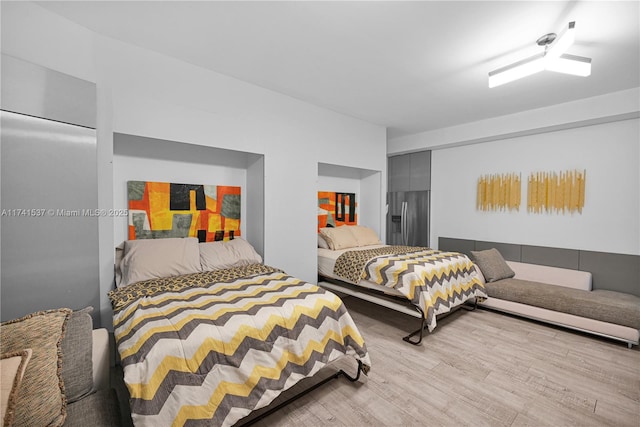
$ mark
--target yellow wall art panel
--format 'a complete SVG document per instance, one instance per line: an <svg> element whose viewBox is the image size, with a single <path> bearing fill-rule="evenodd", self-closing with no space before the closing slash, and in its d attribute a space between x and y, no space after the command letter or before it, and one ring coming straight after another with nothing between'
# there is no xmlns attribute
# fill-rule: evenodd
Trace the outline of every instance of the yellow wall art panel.
<svg viewBox="0 0 640 427"><path fill-rule="evenodd" d="M477 209L484 211L509 210L519 210L521 202L521 178L519 174L513 173L505 174L494 174L482 176L478 179L477 190Z"/></svg>
<svg viewBox="0 0 640 427"><path fill-rule="evenodd" d="M558 173L554 172L537 172L530 175L528 182L528 195L527 206L528 212L535 213L549 212L564 213L582 212L585 202L585 187L586 171L573 170Z"/></svg>

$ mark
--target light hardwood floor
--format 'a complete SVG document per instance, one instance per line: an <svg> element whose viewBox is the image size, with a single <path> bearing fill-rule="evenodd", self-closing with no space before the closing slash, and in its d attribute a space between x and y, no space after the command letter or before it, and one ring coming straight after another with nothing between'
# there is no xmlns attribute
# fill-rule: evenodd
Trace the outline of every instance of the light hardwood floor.
<svg viewBox="0 0 640 427"><path fill-rule="evenodd" d="M434 332L426 335L421 346L411 346L400 338L418 327L417 319L347 296L344 301L365 338L372 361L372 370L363 381L353 384L340 377L257 422L254 426L463 426L640 426L640 351L637 346L630 350L625 344L482 309L471 311L459 310L440 320Z"/></svg>

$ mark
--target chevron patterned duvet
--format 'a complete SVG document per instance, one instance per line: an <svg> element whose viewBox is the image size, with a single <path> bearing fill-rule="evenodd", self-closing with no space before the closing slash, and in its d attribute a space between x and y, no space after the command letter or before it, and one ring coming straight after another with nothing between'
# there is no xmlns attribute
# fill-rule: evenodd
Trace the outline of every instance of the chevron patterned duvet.
<svg viewBox="0 0 640 427"><path fill-rule="evenodd" d="M446 313L455 307L474 297L487 298L486 291L472 263L466 255L454 252L443 252L427 248L403 246L386 246L380 248L348 251L339 256L334 267L334 274L356 283L360 280L366 280L398 290L423 311L429 331L436 327L436 315Z"/></svg>
<svg viewBox="0 0 640 427"><path fill-rule="evenodd" d="M110 296L114 310L114 332L129 393L133 419L136 426L198 425L217 426L234 424L254 410L266 406L282 392L304 378L311 376L328 363L344 355L349 355L361 360L367 373L370 363L364 340L342 302L336 295L270 267L256 264L251 266L140 282L111 292Z"/></svg>

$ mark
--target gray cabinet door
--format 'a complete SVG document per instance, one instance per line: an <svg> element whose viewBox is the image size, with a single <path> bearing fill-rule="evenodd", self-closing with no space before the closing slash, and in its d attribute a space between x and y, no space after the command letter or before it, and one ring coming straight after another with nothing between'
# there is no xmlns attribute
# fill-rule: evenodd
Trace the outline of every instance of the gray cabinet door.
<svg viewBox="0 0 640 427"><path fill-rule="evenodd" d="M431 151L423 151L410 154L410 182L409 191L425 191L430 190L430 181Z"/></svg>
<svg viewBox="0 0 640 427"><path fill-rule="evenodd" d="M388 162L388 172L389 176L388 187L388 192L404 191L408 191L410 184L410 155L401 155L397 156L389 157Z"/></svg>
<svg viewBox="0 0 640 427"><path fill-rule="evenodd" d="M388 162L388 192L405 191L426 191L430 190L431 151L422 151L419 152L396 156L389 157Z"/></svg>

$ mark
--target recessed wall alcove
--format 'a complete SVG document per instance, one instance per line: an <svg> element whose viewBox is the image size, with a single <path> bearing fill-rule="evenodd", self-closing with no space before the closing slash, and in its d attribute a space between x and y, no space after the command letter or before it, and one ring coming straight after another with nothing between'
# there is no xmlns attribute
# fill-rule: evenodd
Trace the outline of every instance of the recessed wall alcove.
<svg viewBox="0 0 640 427"><path fill-rule="evenodd" d="M237 186L241 187L241 236L251 243L264 258L264 156L260 154L231 150L180 142L119 133L114 133L113 150L114 201L113 205L116 210L127 209L127 181L133 180L197 184ZM127 239L127 231L128 217L114 217L114 241L116 245Z"/></svg>
<svg viewBox="0 0 640 427"><path fill-rule="evenodd" d="M385 224L383 212L385 188L382 187L383 175L381 171L324 163L318 163L318 178L317 191L331 191L356 193L358 207L358 223L374 229L383 240L385 233Z"/></svg>

